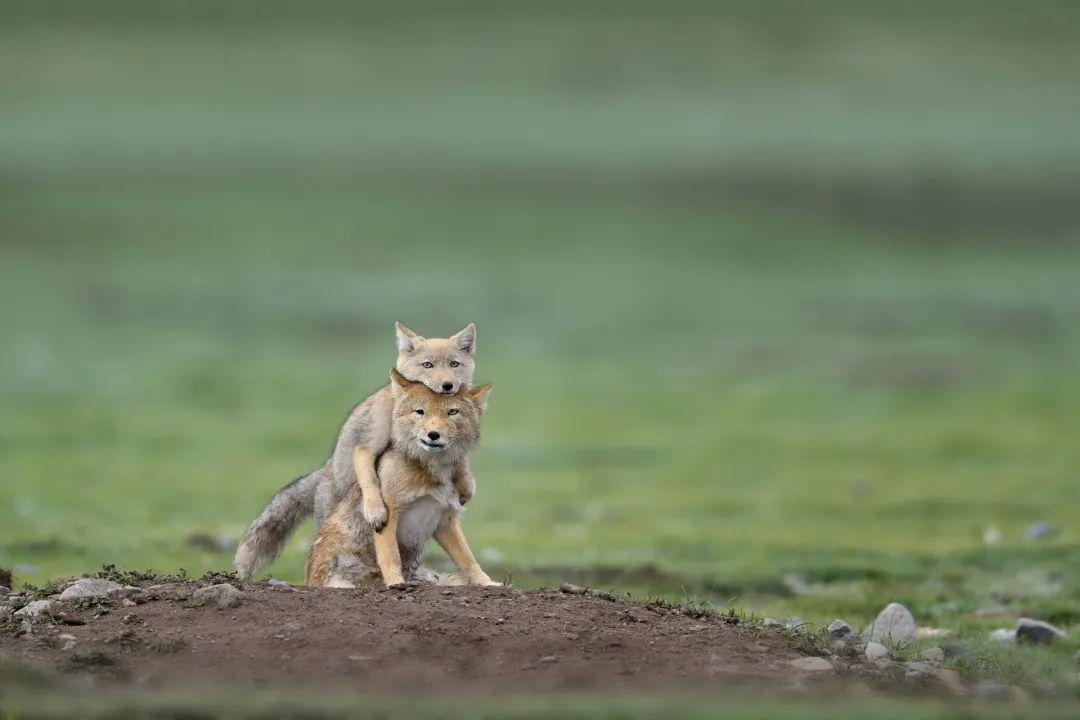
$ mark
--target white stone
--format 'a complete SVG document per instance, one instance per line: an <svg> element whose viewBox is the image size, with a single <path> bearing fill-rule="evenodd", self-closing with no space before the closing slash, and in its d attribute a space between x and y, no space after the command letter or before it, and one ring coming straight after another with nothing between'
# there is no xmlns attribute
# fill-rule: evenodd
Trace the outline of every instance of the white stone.
<svg viewBox="0 0 1080 720"><path fill-rule="evenodd" d="M48 612L52 605L52 600L39 600L30 603L21 609L15 612L14 616L18 617L29 618L36 617L41 614Z"/></svg>
<svg viewBox="0 0 1080 720"><path fill-rule="evenodd" d="M917 629L914 617L906 607L899 603L890 603L881 612L870 627L869 638L872 642L890 641L895 644L905 642L915 639Z"/></svg>
<svg viewBox="0 0 1080 720"><path fill-rule="evenodd" d="M880 660L889 658L889 652L888 648L881 644L876 642L868 642L864 651L866 659L870 662L877 662Z"/></svg>
<svg viewBox="0 0 1080 720"><path fill-rule="evenodd" d="M789 664L799 670L810 672L818 672L829 671L833 669L832 663L827 659L820 657L805 657L789 661Z"/></svg>
<svg viewBox="0 0 1080 720"><path fill-rule="evenodd" d="M1016 633L1015 629L1007 628L1001 628L991 632L989 636L991 640L1004 643L1014 643L1016 640Z"/></svg>
<svg viewBox="0 0 1080 720"><path fill-rule="evenodd" d="M61 601L87 597L109 597L113 594L124 589L120 584L108 580L88 578L84 578L76 581L62 592L59 597Z"/></svg>

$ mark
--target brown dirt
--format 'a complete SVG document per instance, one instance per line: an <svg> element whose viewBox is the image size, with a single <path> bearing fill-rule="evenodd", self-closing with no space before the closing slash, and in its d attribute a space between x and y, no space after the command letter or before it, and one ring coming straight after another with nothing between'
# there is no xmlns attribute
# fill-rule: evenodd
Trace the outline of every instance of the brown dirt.
<svg viewBox="0 0 1080 720"><path fill-rule="evenodd" d="M208 581L171 584L158 593L145 592L134 607L113 601L102 608L92 603L55 604L53 618L36 620L30 633L0 636L0 659L151 688L197 684L288 687L336 686L365 691L600 691L689 685L699 690L741 682L772 681L794 675L787 661L802 656L779 634L712 616L699 618L668 608L550 590L421 587L408 590L293 588L229 581L245 594L240 608L194 607L187 595Z"/></svg>

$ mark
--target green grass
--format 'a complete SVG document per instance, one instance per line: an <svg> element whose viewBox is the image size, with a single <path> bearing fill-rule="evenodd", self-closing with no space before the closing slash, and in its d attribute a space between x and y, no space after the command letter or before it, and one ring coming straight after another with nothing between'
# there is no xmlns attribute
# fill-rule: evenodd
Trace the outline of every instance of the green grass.
<svg viewBox="0 0 1080 720"><path fill-rule="evenodd" d="M433 336L479 324L479 379L496 385L475 465L480 487L465 527L488 572L529 585L571 576L625 591L680 597L683 587L714 604L823 624L838 616L861 627L889 600L905 601L921 621L974 639L1013 620L976 617L975 610L1025 611L1069 629L1073 639L1052 651L1029 651L1065 673L1080 634L1080 443L1080 211L1080 136L1077 132L1080 14L1072 3L988 3L974 20L961 4L904 3L904 9L839 2L810 11L795 3L682 4L666 12L592 4L545 11L472 6L430 14L324 4L300 16L277 4L249 23L239 10L102 3L89 31L79 11L16 3L0 34L0 516L0 563L30 583L103 565L198 572L229 566L230 557L187 545L193 533L238 535L273 490L322 463L346 410L386 379L395 319ZM299 580L306 528L269 572ZM1024 528L1044 520L1056 529L1049 539L1027 541ZM1001 530L1000 545L983 546L987 527Z"/></svg>

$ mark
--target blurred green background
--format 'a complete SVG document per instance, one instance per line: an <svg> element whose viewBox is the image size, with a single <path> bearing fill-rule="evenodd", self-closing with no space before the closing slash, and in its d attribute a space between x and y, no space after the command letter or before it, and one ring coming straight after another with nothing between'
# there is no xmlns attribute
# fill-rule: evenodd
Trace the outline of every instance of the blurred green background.
<svg viewBox="0 0 1080 720"><path fill-rule="evenodd" d="M346 411L383 383L394 358L393 321L435 337L478 323L478 380L496 385L475 465L480 485L465 528L487 571L525 585L570 578L636 593L689 594L753 612L865 623L890 599L908 603L920 621L979 633L1026 612L1074 630L1080 621L1080 132L1080 5L1071 2L891 3L844 2L610 3L141 3L6 2L0 15L0 563L28 582L114 564L161 570L231 568L231 552L212 545L238 536L274 490L323 463ZM299 581L310 528L304 527L269 573Z"/></svg>

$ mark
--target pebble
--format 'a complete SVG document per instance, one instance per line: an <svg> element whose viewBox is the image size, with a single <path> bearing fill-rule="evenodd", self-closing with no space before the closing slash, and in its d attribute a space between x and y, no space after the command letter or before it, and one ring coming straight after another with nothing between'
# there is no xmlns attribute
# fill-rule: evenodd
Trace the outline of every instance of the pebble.
<svg viewBox="0 0 1080 720"><path fill-rule="evenodd" d="M219 610L241 606L243 600L243 594L230 584L221 583L196 590L191 597L195 604L202 605L214 604Z"/></svg>
<svg viewBox="0 0 1080 720"><path fill-rule="evenodd" d="M852 634L853 631L850 625L841 619L837 619L828 625L827 630L829 637L833 639L844 638Z"/></svg>
<svg viewBox="0 0 1080 720"><path fill-rule="evenodd" d="M916 622L912 614L903 604L893 602L884 608L871 625L869 635L870 641L879 642L887 639L895 643L899 643L909 641L915 638L917 630Z"/></svg>
<svg viewBox="0 0 1080 720"><path fill-rule="evenodd" d="M568 583L563 583L560 587L561 592L574 595L585 595L587 591L585 587L580 586Z"/></svg>
<svg viewBox="0 0 1080 720"><path fill-rule="evenodd" d="M1067 637L1066 633L1046 622L1029 618L1020 618L1017 622L1015 630L1016 641L1038 644L1051 644L1055 639Z"/></svg>
<svg viewBox="0 0 1080 720"><path fill-rule="evenodd" d="M780 626L783 624L778 620L771 617L765 617L763 620L763 625L767 627L772 626Z"/></svg>
<svg viewBox="0 0 1080 720"><path fill-rule="evenodd" d="M832 663L828 660L824 658L810 656L789 661L788 664L797 669L808 672L816 672L829 671L833 669Z"/></svg>
<svg viewBox="0 0 1080 720"><path fill-rule="evenodd" d="M6 597L11 594L10 588L6 586L0 585L0 597Z"/></svg>
<svg viewBox="0 0 1080 720"><path fill-rule="evenodd" d="M797 629L802 627L806 624L804 620L796 616L789 616L784 619L783 624L786 629Z"/></svg>
<svg viewBox="0 0 1080 720"><path fill-rule="evenodd" d="M14 613L14 617L29 618L36 617L44 613L48 613L53 604L52 600L43 600L33 601Z"/></svg>
<svg viewBox="0 0 1080 720"><path fill-rule="evenodd" d="M877 642L868 642L864 652L866 659L870 662L877 662L883 659L888 659L889 655L889 651L887 647Z"/></svg>
<svg viewBox="0 0 1080 720"><path fill-rule="evenodd" d="M945 653L943 649L939 647L930 647L923 650L920 655L923 659L932 662L939 663L945 659Z"/></svg>
<svg viewBox="0 0 1080 720"><path fill-rule="evenodd" d="M268 585L273 587L292 588L292 584L286 581L274 578L272 578L267 581Z"/></svg>

